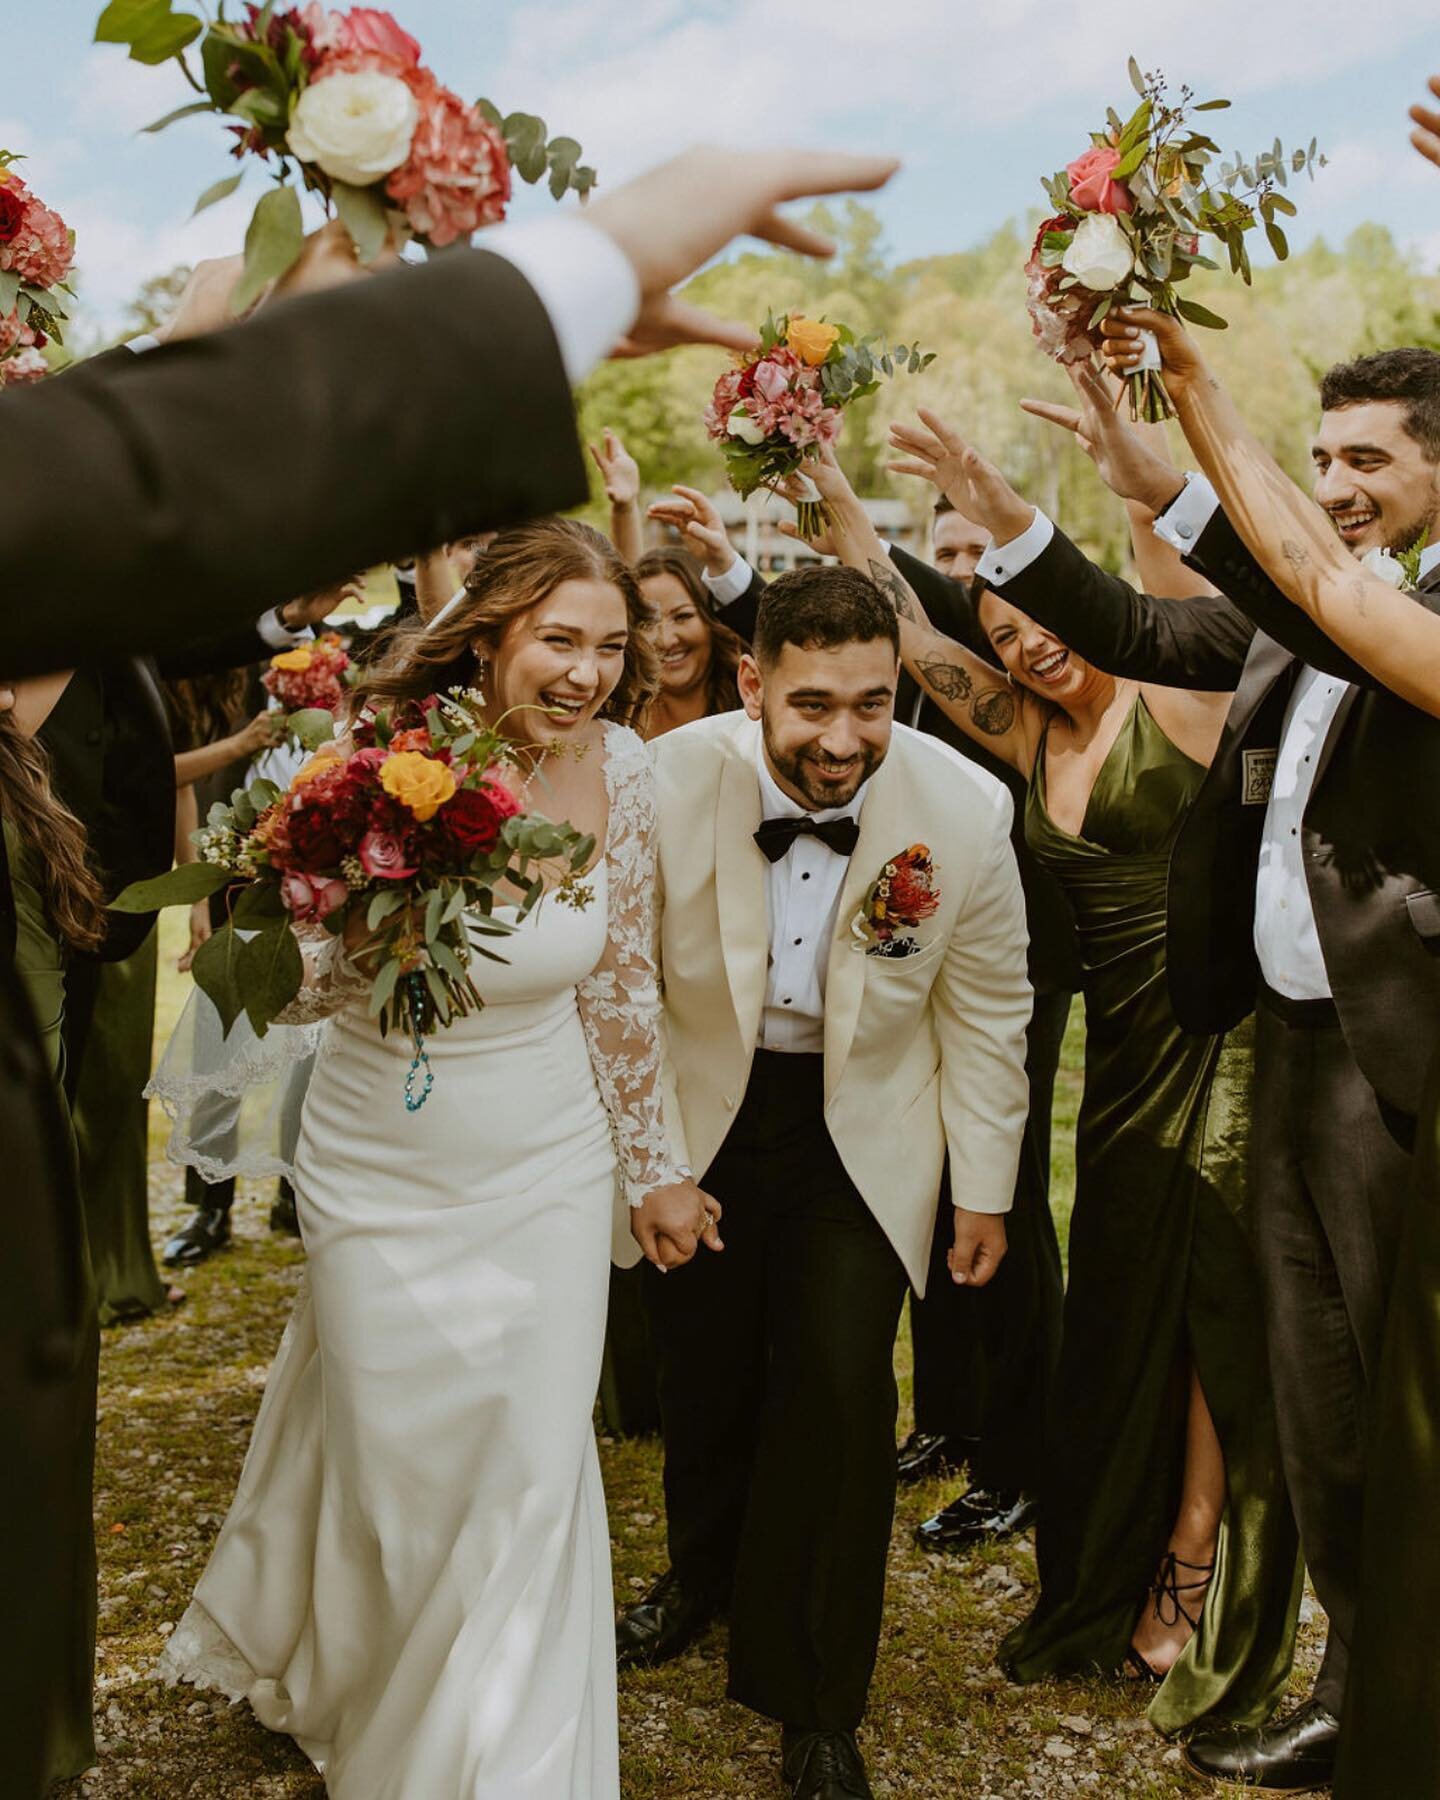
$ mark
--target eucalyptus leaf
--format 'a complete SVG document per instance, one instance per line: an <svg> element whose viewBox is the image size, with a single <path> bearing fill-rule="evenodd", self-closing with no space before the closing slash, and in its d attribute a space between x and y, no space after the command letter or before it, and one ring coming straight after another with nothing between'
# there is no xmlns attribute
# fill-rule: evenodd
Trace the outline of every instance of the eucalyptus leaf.
<svg viewBox="0 0 1440 1800"><path fill-rule="evenodd" d="M367 925L372 932L378 929L382 922L404 904L405 896L404 891L394 888L384 888L377 892L372 898L369 904L366 917Z"/></svg>
<svg viewBox="0 0 1440 1800"><path fill-rule="evenodd" d="M323 708L303 708L286 716L286 729L308 750L314 752L333 742L335 734L335 716Z"/></svg>
<svg viewBox="0 0 1440 1800"><path fill-rule="evenodd" d="M388 237L389 225L385 206L377 189L357 187L340 181L332 181L331 191L338 215L355 244L358 261L367 266L372 265L384 248Z"/></svg>
<svg viewBox="0 0 1440 1800"><path fill-rule="evenodd" d="M200 195L193 208L192 217L234 193L243 180L246 171L243 169L215 182ZM207 107L203 110L212 110Z"/></svg>
<svg viewBox="0 0 1440 1800"><path fill-rule="evenodd" d="M232 295L230 305L232 313L239 315L247 310L269 283L282 277L300 257L304 240L298 192L288 184L274 188L259 201L246 232L243 271Z"/></svg>
<svg viewBox="0 0 1440 1800"><path fill-rule="evenodd" d="M401 966L398 960L392 959L383 963L374 981L368 1004L368 1013L373 1017L379 1014L393 995L400 973Z"/></svg>
<svg viewBox="0 0 1440 1800"><path fill-rule="evenodd" d="M200 113L214 112L214 104L208 98L189 103L174 110L141 129L141 135L155 134L182 118Z"/></svg>
<svg viewBox="0 0 1440 1800"><path fill-rule="evenodd" d="M1146 88L1143 73L1136 59L1132 56L1128 58L1127 70L1131 83L1135 90L1142 98L1146 97Z"/></svg>
<svg viewBox="0 0 1440 1800"><path fill-rule="evenodd" d="M1183 297L1177 297L1176 304L1179 315L1190 323L1212 329L1228 329L1227 321L1198 303Z"/></svg>

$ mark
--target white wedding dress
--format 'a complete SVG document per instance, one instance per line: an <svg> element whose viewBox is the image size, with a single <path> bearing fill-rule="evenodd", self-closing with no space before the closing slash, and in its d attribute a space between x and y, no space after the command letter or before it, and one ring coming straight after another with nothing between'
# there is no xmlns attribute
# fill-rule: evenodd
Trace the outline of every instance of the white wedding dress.
<svg viewBox="0 0 1440 1800"><path fill-rule="evenodd" d="M619 1792L609 1535L591 1420L602 1353L617 1155L629 1198L679 1177L663 1126L650 929L654 808L648 753L630 731L606 727L609 827L591 906L579 913L547 899L500 949L509 961L477 965L486 1008L427 1039L435 1083L426 1105L411 1116L402 1104L409 1040L378 1035L347 963L312 978L300 1010L334 1010L305 1105L295 1170L309 1281L274 1363L234 1503L192 1602L161 1660L165 1673L248 1699L262 1724L293 1736L341 1800L615 1800Z"/></svg>

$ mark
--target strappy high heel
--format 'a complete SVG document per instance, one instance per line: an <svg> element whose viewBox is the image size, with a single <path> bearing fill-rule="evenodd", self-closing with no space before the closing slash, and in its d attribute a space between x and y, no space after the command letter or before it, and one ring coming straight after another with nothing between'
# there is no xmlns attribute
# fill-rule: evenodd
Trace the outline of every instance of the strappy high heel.
<svg viewBox="0 0 1440 1800"><path fill-rule="evenodd" d="M1214 1574L1215 1563L1201 1565L1186 1561L1168 1549L1162 1557L1157 1574L1148 1591L1156 1618L1168 1629L1174 1628L1183 1619L1193 1631L1198 1630L1200 1619L1188 1610L1181 1598L1181 1594L1207 1591ZM1136 1678L1157 1685L1165 1679L1165 1675L1154 1668L1133 1644L1126 1650L1125 1663ZM1178 1574L1181 1569L1192 1572L1200 1578L1181 1582Z"/></svg>

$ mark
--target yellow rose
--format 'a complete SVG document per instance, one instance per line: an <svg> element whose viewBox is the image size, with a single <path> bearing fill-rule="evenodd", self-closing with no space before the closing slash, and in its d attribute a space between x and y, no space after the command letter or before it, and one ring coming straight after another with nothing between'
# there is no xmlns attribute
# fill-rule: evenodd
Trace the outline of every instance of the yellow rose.
<svg viewBox="0 0 1440 1800"><path fill-rule="evenodd" d="M808 366L817 367L824 363L840 335L839 326L810 320L798 315L790 317L786 335L786 343Z"/></svg>
<svg viewBox="0 0 1440 1800"><path fill-rule="evenodd" d="M449 766L418 751L404 751L390 755L380 767L380 780L385 791L410 809L416 819L422 822L431 818L456 792L457 782Z"/></svg>
<svg viewBox="0 0 1440 1800"><path fill-rule="evenodd" d="M301 646L290 650L279 653L272 657L270 666L275 669L287 672L306 672L313 662L313 653L309 647Z"/></svg>
<svg viewBox="0 0 1440 1800"><path fill-rule="evenodd" d="M288 790L293 792L324 772L339 760L339 753L332 751L322 751L298 769L292 778Z"/></svg>

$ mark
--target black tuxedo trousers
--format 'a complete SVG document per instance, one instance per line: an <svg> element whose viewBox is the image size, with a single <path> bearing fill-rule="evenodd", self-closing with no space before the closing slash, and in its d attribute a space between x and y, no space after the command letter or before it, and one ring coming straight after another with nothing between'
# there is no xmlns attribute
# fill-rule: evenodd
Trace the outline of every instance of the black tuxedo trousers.
<svg viewBox="0 0 1440 1800"><path fill-rule="evenodd" d="M671 1564L689 1586L730 1597L730 1695L755 1710L800 1729L853 1730L861 1719L878 1646L896 1484L893 1346L907 1280L899 1258L843 1168L823 1115L823 1057L759 1051L736 1122L700 1184L723 1205L723 1253L700 1252L688 1266L663 1274L647 1268L647 1289L658 1355Z"/></svg>

